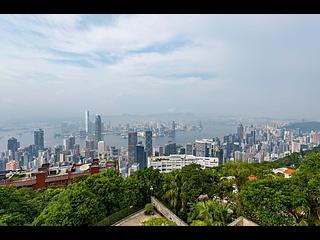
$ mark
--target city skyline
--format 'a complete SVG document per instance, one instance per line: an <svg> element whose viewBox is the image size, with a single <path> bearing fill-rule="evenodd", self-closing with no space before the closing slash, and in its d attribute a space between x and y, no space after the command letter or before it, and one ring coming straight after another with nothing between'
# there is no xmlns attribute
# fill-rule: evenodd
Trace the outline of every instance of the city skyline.
<svg viewBox="0 0 320 240"><path fill-rule="evenodd" d="M75 117L85 109L103 114L116 115L124 113L141 115L145 114L191 112L197 115L230 115L247 117L304 118L320 120L319 112L313 110L317 108L319 82L317 78L320 72L319 52L320 34L315 30L319 24L320 17L316 15L189 15L182 16L173 15L1 15L0 20L0 49L1 53L0 110L5 113L2 120L35 119L40 117L53 118L58 116Z"/></svg>

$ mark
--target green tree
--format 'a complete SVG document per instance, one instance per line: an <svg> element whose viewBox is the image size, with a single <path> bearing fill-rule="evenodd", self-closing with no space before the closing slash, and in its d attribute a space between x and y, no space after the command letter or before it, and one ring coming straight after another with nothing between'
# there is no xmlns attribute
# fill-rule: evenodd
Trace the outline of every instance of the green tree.
<svg viewBox="0 0 320 240"><path fill-rule="evenodd" d="M82 184L75 184L65 190L58 195L58 198L56 198L48 204L48 205L34 221L32 225L41 226L76 226L89 225L95 223L100 220L103 214L103 209L99 208L97 197L87 188Z"/></svg>
<svg viewBox="0 0 320 240"><path fill-rule="evenodd" d="M278 178L269 178L266 179L254 181L249 184L247 184L245 188L241 190L240 194L244 209L245 215L249 218L261 225L272 226L294 225L297 216L294 213L296 208L302 204L304 194L297 190L290 179Z"/></svg>
<svg viewBox="0 0 320 240"><path fill-rule="evenodd" d="M0 220L1 224L10 225L8 226L15 225L24 225L32 222L34 218L38 213L35 204L30 203L30 200L33 195L32 189L17 189L14 187L0 187Z"/></svg>
<svg viewBox="0 0 320 240"><path fill-rule="evenodd" d="M181 196L180 198L181 190L181 184L182 186L181 180L181 176L180 171L175 171L165 175L165 182L163 186L165 194L164 193L163 200L168 203L169 207L176 213L181 209Z"/></svg>
<svg viewBox="0 0 320 240"><path fill-rule="evenodd" d="M206 225L211 226L224 226L231 222L232 218L232 210L230 209L230 205L227 203L220 202L215 200L209 200L207 201L201 202L197 202L197 203L193 205L192 210L189 216L188 222L195 224L195 221L199 220L205 223Z"/></svg>
<svg viewBox="0 0 320 240"><path fill-rule="evenodd" d="M303 193L304 199L303 203L300 208L304 215L304 222L311 226L314 225L320 226L320 216L319 212L320 206L320 184L319 186L320 178L320 153L314 152L309 154L301 160L301 164L297 173L293 174L292 180L295 187L299 192Z"/></svg>

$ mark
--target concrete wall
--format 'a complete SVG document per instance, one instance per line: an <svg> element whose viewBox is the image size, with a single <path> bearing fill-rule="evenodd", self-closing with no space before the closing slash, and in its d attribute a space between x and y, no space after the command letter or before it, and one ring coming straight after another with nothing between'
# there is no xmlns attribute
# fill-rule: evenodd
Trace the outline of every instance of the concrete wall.
<svg viewBox="0 0 320 240"><path fill-rule="evenodd" d="M241 216L240 217L233 221L232 223L228 224L228 226L258 226L257 224Z"/></svg>
<svg viewBox="0 0 320 240"><path fill-rule="evenodd" d="M177 225L178 226L188 226L188 225L172 212L167 208L159 201L154 197L151 197L151 202L154 206L158 212L159 212L166 218L171 221L175 222Z"/></svg>

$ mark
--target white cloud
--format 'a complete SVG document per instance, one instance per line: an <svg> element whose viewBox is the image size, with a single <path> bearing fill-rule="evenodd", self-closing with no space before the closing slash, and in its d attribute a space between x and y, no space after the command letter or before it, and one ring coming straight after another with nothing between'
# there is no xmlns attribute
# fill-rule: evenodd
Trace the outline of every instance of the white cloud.
<svg viewBox="0 0 320 240"><path fill-rule="evenodd" d="M101 18L87 20L88 16L74 15L2 15L0 19L0 94L4 100L13 97L19 104L13 109L8 109L3 100L0 109L18 114L30 105L49 111L66 112L75 114L85 108L102 111L109 114L126 112L137 113L163 111L170 109L184 109L195 112L212 112L222 114L240 113L251 114L256 111L268 115L282 114L289 116L297 114L290 107L292 97L300 94L299 101L294 102L298 108L305 106L316 107L319 71L320 34L317 30L320 16L287 15L114 15L109 22L101 22ZM214 76L205 81L200 74ZM72 107L65 109L60 108L69 102ZM309 97L302 98L307 92ZM275 111L279 106L282 111ZM29 111L31 115L38 112ZM310 111L310 116L316 116Z"/></svg>

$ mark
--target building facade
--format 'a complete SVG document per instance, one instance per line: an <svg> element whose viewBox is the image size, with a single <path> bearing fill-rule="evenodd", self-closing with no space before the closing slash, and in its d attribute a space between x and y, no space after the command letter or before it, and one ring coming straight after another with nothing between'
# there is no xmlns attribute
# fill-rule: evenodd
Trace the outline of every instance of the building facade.
<svg viewBox="0 0 320 240"><path fill-rule="evenodd" d="M146 130L145 133L145 150L147 154L147 157L151 157L152 155L153 148L152 147L152 131L150 130Z"/></svg>
<svg viewBox="0 0 320 240"><path fill-rule="evenodd" d="M168 156L152 157L148 159L148 167L152 167L161 171L159 172L170 172L177 169L181 169L183 167L190 164L199 164L202 168L206 168L208 167L210 168L219 166L219 159L214 157L198 157L191 155L172 155Z"/></svg>
<svg viewBox="0 0 320 240"><path fill-rule="evenodd" d="M43 150L44 148L44 131L41 129L37 129L39 130L34 131L34 143L37 149L39 150Z"/></svg>
<svg viewBox="0 0 320 240"><path fill-rule="evenodd" d="M132 132L128 132L128 163L131 164L135 163L136 161L136 153L137 137L137 132L135 131L130 131Z"/></svg>
<svg viewBox="0 0 320 240"><path fill-rule="evenodd" d="M95 120L95 138L96 144L100 141L102 141L102 124L101 117L100 115L96 115Z"/></svg>

